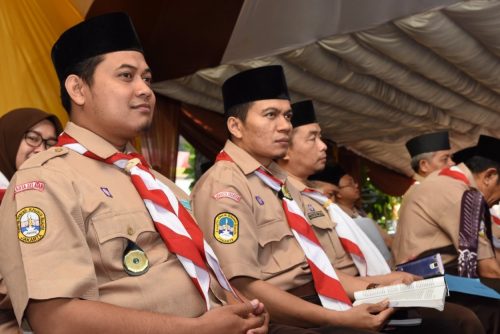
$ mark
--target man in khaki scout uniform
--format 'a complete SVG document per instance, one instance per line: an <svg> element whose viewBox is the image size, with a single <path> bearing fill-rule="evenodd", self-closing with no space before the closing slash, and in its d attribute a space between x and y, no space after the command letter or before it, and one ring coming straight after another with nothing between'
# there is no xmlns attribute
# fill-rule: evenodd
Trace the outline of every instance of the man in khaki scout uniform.
<svg viewBox="0 0 500 334"><path fill-rule="evenodd" d="M289 96L281 66L269 66L245 71L234 76L225 82L222 88L228 129L230 137L214 166L205 173L197 183L192 193L193 211L209 242L217 254L224 270L231 282L248 297L257 297L264 302L271 315L270 332L317 333L363 332L357 328L376 330L380 329L392 311L385 303L358 306L345 311L336 311L319 306L318 296L312 281L312 273L304 252L287 222L287 216L276 191L268 186L258 174L262 170L280 182L285 182L291 195L285 195L282 187L278 195L300 200L300 195L286 180L286 175L273 160L286 155L291 128L291 114ZM368 283L347 282L347 293L367 288ZM281 327L277 323L297 328Z"/></svg>
<svg viewBox="0 0 500 334"><path fill-rule="evenodd" d="M492 225L492 240L495 251L496 262L500 264L500 204L494 204L490 209L490 213L492 222L491 227ZM463 163L467 159L474 147L468 147L453 153L452 160L457 164Z"/></svg>
<svg viewBox="0 0 500 334"><path fill-rule="evenodd" d="M312 101L308 100L292 104L293 115L292 120L293 129L288 150L286 156L278 160L279 165L287 172L289 180L300 192L303 205L302 209L308 217L314 230L330 260L337 270L351 277L352 280L364 281L368 283L387 285L400 281L411 281L413 275L402 272L391 272L382 255L369 257L372 262L367 266L377 266L376 270L371 269L378 275L366 274L362 277L350 254L344 249L336 230L337 222L333 221L327 209L315 199L309 195L313 189L308 177L324 169L326 161L326 146L321 138L321 128L316 118ZM436 333L448 332L453 333L479 333L485 332L478 318L468 309L457 304L446 303L444 311L440 312L433 309L419 308L419 312L423 319L422 325L409 329L404 327L403 331L413 330L417 332ZM379 251L374 244L365 245L361 248L374 253ZM345 218L336 212L337 221ZM364 233L361 229L355 231L355 232ZM356 224L352 220L346 223Z"/></svg>
<svg viewBox="0 0 500 334"><path fill-rule="evenodd" d="M450 143L449 142L449 135L447 131L440 131L442 132L429 133L417 136L407 141L406 147L411 157L410 164L415 173L413 177L414 182L407 190L403 196L404 197L416 186L434 171L447 167L453 166L455 164L452 159Z"/></svg>
<svg viewBox="0 0 500 334"><path fill-rule="evenodd" d="M192 259L178 256L185 249L165 234L170 226L181 227L191 223L190 208L187 196L167 179L149 169L140 156L121 153L133 150L128 141L148 127L152 119L156 99L150 86L151 72L144 59L142 48L128 16L120 12L92 18L71 28L62 35L53 47L52 57L61 85L62 100L72 119L58 141L62 146L38 154L21 167L13 178L0 210L0 271L4 277L18 322L26 319L36 333L267 333L267 317L262 304L257 300L223 307L209 288L203 261L199 261L194 252ZM195 234L202 243L202 234L191 228L183 245L189 245ZM168 211L168 225L159 225L167 211L164 201L168 201L177 212ZM190 261L194 274L185 271L186 259ZM151 184L162 188L153 192L162 202L152 196ZM157 209L153 220L150 206ZM193 281L200 282L199 290Z"/></svg>
<svg viewBox="0 0 500 334"><path fill-rule="evenodd" d="M357 205L361 197L361 191L358 184L353 177L344 170L340 165L335 166L327 166L321 171L310 176L308 180L312 181L313 185L324 193L341 209L346 213L367 236L383 256L386 262L391 266L393 262L390 247L392 243L392 237L371 218L363 216L358 210Z"/></svg>
<svg viewBox="0 0 500 334"><path fill-rule="evenodd" d="M488 208L500 200L500 157L499 153L500 139L481 135L478 144L469 150L459 165L437 171L432 174L405 196L400 211L400 218L393 246L396 264L404 262L407 258L420 257L440 252L447 272L463 276L491 278L498 283L500 276L500 268L495 258L490 239L491 235L491 225ZM458 302L474 310L484 324L489 323L488 332L497 333L500 329L500 315L497 301L478 297L473 299L460 294L452 293L451 300ZM469 202L468 197L477 194L477 202ZM482 309L486 308L486 316L478 308Z"/></svg>
<svg viewBox="0 0 500 334"><path fill-rule="evenodd" d="M417 181L422 181L427 176L436 170L454 165L450 149L449 136L447 131L424 134L413 138L406 143L406 147L411 157L411 164L412 168L415 172L414 179Z"/></svg>

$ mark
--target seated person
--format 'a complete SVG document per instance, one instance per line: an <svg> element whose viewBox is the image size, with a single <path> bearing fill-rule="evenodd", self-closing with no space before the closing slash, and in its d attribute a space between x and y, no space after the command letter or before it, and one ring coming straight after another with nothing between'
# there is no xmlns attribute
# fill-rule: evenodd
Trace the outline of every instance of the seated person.
<svg viewBox="0 0 500 334"><path fill-rule="evenodd" d="M71 119L58 139L58 145L27 160L14 175L0 208L0 266L18 324L26 320L35 333L184 333L201 332L206 333L267 334L268 315L260 301L243 302L228 283L216 258L193 219L187 195L168 179L151 169L143 157L134 151L129 141L150 127L153 117L156 99L150 84L152 75L134 27L128 15L121 13L110 13L88 19L70 28L61 35L52 49L52 58L61 86L61 100ZM223 305L227 301L234 305Z"/></svg>
<svg viewBox="0 0 500 334"><path fill-rule="evenodd" d="M62 127L57 117L34 108L21 108L10 111L0 118L0 149L2 153L0 155L0 203L10 180L17 169L30 157L55 145L57 141L57 135L62 132ZM10 300L7 295L7 290L0 275L0 333L18 333L20 330L15 319Z"/></svg>
<svg viewBox="0 0 500 334"><path fill-rule="evenodd" d="M10 180L20 165L26 160L33 155L49 148L57 143L57 137L62 131L62 127L57 117L34 108L20 108L11 111L0 117L0 150L2 153L0 156L0 191L6 189ZM0 204L1 202L3 192L0 192Z"/></svg>
<svg viewBox="0 0 500 334"><path fill-rule="evenodd" d="M469 243L465 240L460 240L459 233L468 222L461 221L461 211L466 208L461 204L465 194L477 195L480 204L474 205L475 208L492 206L497 203L500 198L500 157L498 149L500 140L495 138L482 135L476 147L460 165L437 171L409 192L404 198L400 211L400 218L393 246L396 263L398 264L414 256L419 257L430 251L441 251L445 265L455 263L455 271L459 271L458 267L459 253L472 252L478 255L469 260L464 259L461 274L468 276L490 277L495 278L500 277L500 268L495 260L491 244L489 219L487 224L479 223L474 232L462 236L470 239L477 240L476 246L467 250L463 245ZM485 214L488 210L480 209L477 214ZM482 221L482 217L476 216Z"/></svg>
<svg viewBox="0 0 500 334"><path fill-rule="evenodd" d="M294 113L292 119L293 129L287 154L277 162L288 172L288 179L300 192L303 205L302 209L308 217L316 235L332 263L341 277L341 273L349 275L361 275L361 277L349 277L353 281L364 280L372 284L377 283L387 284L399 276L407 274L399 272L390 272L382 256L367 238L362 238L364 234L344 211L317 191L308 187L307 177L325 167L326 146L321 139L321 128L315 117L312 101L304 101L291 105ZM423 319L421 327L407 328L407 331L415 330L419 332L465 332L469 333L484 332L484 328L476 315L470 310L460 305L446 302L443 313L433 309L423 308L418 309ZM461 323L457 323L457 319L461 319Z"/></svg>
<svg viewBox="0 0 500 334"><path fill-rule="evenodd" d="M409 258L441 253L446 272L468 277L500 278L500 266L496 260L491 241L491 224L489 214L489 208L500 200L500 139L481 135L476 146L467 151L459 165L442 169L433 173L417 186L412 188L403 199L399 215L400 217L392 249L396 264L404 262ZM496 334L500 329L500 318L498 304L493 304L484 317L475 310L484 323L491 322L493 328L491 332ZM474 309L490 301L483 297L480 302L465 296L456 296L453 300Z"/></svg>
<svg viewBox="0 0 500 334"><path fill-rule="evenodd" d="M319 189L325 190L324 185L332 184L336 188L333 188L333 200L345 213L349 215L358 226L368 237L378 249L389 265L392 265L392 255L390 251L393 238L372 219L368 217L361 215L357 209L356 204L361 197L359 186L352 176L345 172L343 168L339 166L326 166L324 170L310 176L309 180L324 182L322 188L320 183Z"/></svg>
<svg viewBox="0 0 500 334"><path fill-rule="evenodd" d="M433 172L442 168L452 166L455 164L452 159L449 140L449 135L447 131L440 131L442 132L429 133L417 136L411 139L406 143L406 147L411 157L411 166L415 173L414 178L417 182L422 180Z"/></svg>
<svg viewBox="0 0 500 334"><path fill-rule="evenodd" d="M281 66L266 66L240 72L225 81L222 88L227 128L230 134L228 140L214 165L198 181L191 195L194 214L220 261L232 284L248 297L258 298L264 302L271 316L270 333L360 333L381 329L393 310L384 302L371 305L351 306L351 298L355 290L364 290L369 282L349 279L341 284L333 267L319 244L315 243L309 248L305 237L313 232L298 206L300 195L289 183L285 174L274 161L286 154L292 127L290 121L292 113L284 74Z"/></svg>
<svg viewBox="0 0 500 334"><path fill-rule="evenodd" d="M492 240L493 246L495 250L495 257L500 266L500 204L495 204L490 208L492 235ZM452 157L454 162L458 164L464 162L464 160L468 158L473 147L469 147L458 151L454 153Z"/></svg>

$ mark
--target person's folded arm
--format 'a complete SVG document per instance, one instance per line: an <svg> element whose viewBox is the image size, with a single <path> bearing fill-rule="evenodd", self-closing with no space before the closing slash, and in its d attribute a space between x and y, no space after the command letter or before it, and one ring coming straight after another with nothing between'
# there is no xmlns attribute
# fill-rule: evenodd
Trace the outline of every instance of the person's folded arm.
<svg viewBox="0 0 500 334"><path fill-rule="evenodd" d="M77 334L100 333L113 334L117 333L140 334L171 333L180 334L253 333L266 333L267 327L262 330L255 332L255 329L261 329L266 320L264 316L250 316L257 308L263 308L260 302L243 303L216 308L197 318L188 318L125 308L101 302L77 299L67 299L57 298L46 300L30 300L26 313L29 322L34 332L38 334L51 333L49 334L70 333ZM262 312L260 309L255 313Z"/></svg>

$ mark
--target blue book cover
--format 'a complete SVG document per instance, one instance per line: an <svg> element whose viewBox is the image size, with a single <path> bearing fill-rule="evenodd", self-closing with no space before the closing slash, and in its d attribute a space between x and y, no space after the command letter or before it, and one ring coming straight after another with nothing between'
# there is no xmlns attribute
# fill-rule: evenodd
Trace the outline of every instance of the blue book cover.
<svg viewBox="0 0 500 334"><path fill-rule="evenodd" d="M444 268L441 257L440 253L438 253L433 255L419 259L407 262L396 266L396 271L402 271L427 278L444 275Z"/></svg>
<svg viewBox="0 0 500 334"><path fill-rule="evenodd" d="M500 294L493 289L481 283L480 279L476 278L469 278L450 275L446 274L445 278L449 291L453 291L468 294L480 296L490 298L496 299L500 299Z"/></svg>

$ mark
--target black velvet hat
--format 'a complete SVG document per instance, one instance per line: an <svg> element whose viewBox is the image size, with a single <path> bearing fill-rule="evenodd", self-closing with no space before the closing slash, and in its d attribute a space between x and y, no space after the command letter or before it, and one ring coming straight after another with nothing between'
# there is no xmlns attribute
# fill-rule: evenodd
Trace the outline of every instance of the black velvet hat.
<svg viewBox="0 0 500 334"><path fill-rule="evenodd" d="M500 163L500 139L495 138L490 136L481 135L476 146L466 148L461 150L454 153L452 157L453 161L458 164L459 163L467 161L470 158L474 156L480 156L491 160Z"/></svg>
<svg viewBox="0 0 500 334"><path fill-rule="evenodd" d="M89 58L103 54L117 51L132 50L144 52L133 25L128 15L124 13L109 13L86 20L66 30L59 38L54 45L51 52L52 61L56 70L60 82L63 83L68 75L73 66Z"/></svg>
<svg viewBox="0 0 500 334"><path fill-rule="evenodd" d="M281 99L290 100L286 81L282 67L277 64L272 66L266 66L252 69L241 72L227 79L222 86L222 91L225 113L232 107L241 104L254 101L270 99Z"/></svg>
<svg viewBox="0 0 500 334"><path fill-rule="evenodd" d="M337 165L333 166L329 165L327 165L324 170L310 176L308 180L316 180L330 183L339 186L340 179L345 175L347 174L346 172L341 166Z"/></svg>
<svg viewBox="0 0 500 334"><path fill-rule="evenodd" d="M300 126L309 124L313 123L317 123L313 102L310 100L304 100L306 101L297 102L292 104L292 108L293 114L291 121L293 127L295 128Z"/></svg>
<svg viewBox="0 0 500 334"><path fill-rule="evenodd" d="M477 146L476 144L475 155L476 155L492 160L496 162L500 162L500 139L495 138L490 136L481 135L479 139Z"/></svg>
<svg viewBox="0 0 500 334"><path fill-rule="evenodd" d="M474 152L475 146L471 147L468 147L453 153L452 158L453 162L454 162L457 164L465 162L467 160L474 155Z"/></svg>
<svg viewBox="0 0 500 334"><path fill-rule="evenodd" d="M443 131L441 132L431 133L418 136L413 138L409 140L406 144L407 149L411 156L412 157L420 154L429 152L433 152L450 149L449 136L447 131Z"/></svg>

